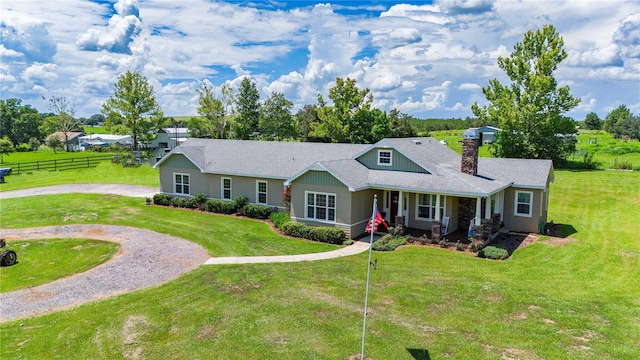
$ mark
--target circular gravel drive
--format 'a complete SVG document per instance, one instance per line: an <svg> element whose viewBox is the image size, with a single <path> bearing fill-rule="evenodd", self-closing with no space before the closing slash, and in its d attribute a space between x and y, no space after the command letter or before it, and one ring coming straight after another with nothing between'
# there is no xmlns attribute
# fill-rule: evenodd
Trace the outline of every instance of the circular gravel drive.
<svg viewBox="0 0 640 360"><path fill-rule="evenodd" d="M153 197L153 195L160 192L159 188L147 186L116 184L65 184L63 185L58 185L7 191L0 192L0 199L4 199L31 196L70 193L103 194L108 194L135 197Z"/></svg>
<svg viewBox="0 0 640 360"><path fill-rule="evenodd" d="M21 229L0 229L0 236L10 241L15 240L53 238L88 238L119 243L121 247L119 252L110 260L85 272L64 278L36 287L0 294L0 322L14 320L53 312L147 287L155 286L176 278L204 263L211 257L204 248L190 241L144 229L122 226L92 225L70 225L68 226L55 226Z"/></svg>

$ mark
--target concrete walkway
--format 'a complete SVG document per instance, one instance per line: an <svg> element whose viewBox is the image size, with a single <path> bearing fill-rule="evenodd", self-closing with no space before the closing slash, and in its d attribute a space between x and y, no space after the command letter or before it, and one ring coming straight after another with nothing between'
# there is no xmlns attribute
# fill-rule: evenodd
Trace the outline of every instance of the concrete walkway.
<svg viewBox="0 0 640 360"><path fill-rule="evenodd" d="M369 242L357 241L354 244L343 248L327 252L295 255L265 256L226 257L217 257L211 258L205 262L205 265L236 264L272 263L298 262L309 261L323 260L354 255L369 250Z"/></svg>

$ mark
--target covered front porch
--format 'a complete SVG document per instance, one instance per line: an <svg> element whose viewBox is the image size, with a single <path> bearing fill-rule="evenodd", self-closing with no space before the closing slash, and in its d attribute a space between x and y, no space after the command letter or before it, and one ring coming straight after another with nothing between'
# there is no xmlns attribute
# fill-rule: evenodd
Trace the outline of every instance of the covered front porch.
<svg viewBox="0 0 640 360"><path fill-rule="evenodd" d="M504 205L504 191L500 191L488 196L464 196L453 194L422 193L418 192L397 190L383 190L382 200L378 206L384 218L389 224L395 226L400 225L412 236L426 234L433 241L445 237L450 240L466 240L471 229L476 240L488 240L502 228L503 220L502 216Z"/></svg>

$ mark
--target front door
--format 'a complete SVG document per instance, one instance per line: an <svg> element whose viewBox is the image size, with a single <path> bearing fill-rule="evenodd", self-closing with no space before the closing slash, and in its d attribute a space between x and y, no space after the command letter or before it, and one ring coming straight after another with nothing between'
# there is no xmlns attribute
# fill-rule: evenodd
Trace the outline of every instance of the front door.
<svg viewBox="0 0 640 360"><path fill-rule="evenodd" d="M395 219L398 213L399 197L399 192L397 191L391 191L390 194L391 199L390 208L389 220L390 222L395 224Z"/></svg>

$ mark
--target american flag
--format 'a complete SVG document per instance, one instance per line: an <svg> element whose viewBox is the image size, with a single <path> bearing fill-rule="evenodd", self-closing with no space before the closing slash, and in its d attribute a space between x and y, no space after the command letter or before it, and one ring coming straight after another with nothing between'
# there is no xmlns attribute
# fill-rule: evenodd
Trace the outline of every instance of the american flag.
<svg viewBox="0 0 640 360"><path fill-rule="evenodd" d="M372 217L369 221L365 229L366 234L367 233L376 232L379 224L383 224L386 229L388 230L388 226L383 218L377 208L375 210L375 216L372 216Z"/></svg>

